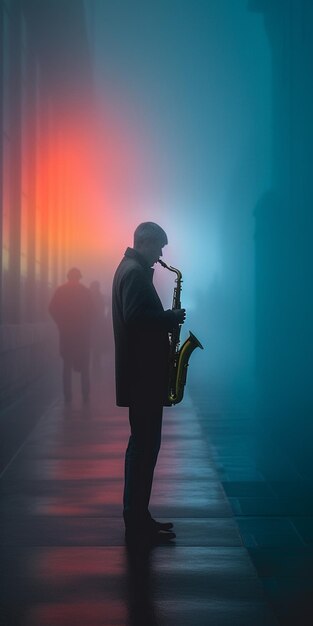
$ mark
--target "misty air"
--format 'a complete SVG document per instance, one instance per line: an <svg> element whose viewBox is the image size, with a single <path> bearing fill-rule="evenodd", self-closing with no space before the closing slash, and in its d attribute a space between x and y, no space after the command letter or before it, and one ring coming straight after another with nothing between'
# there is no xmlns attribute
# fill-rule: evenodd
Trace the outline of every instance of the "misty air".
<svg viewBox="0 0 313 626"><path fill-rule="evenodd" d="M312 215L313 109L312 57L313 5L309 0L118 0L0 0L0 220L0 406L1 451L0 462L3 577L0 622L4 626L208 626L308 626L312 624L313 510L313 379Z"/></svg>

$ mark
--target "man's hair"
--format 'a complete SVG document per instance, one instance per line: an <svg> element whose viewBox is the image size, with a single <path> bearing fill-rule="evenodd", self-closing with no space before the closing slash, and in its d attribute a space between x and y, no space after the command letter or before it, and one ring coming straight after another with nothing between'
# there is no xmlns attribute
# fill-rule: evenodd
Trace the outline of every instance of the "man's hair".
<svg viewBox="0 0 313 626"><path fill-rule="evenodd" d="M134 233L134 248L136 248L146 240L155 240L160 241L161 245L166 245L168 242L167 236L164 230L157 224L153 222L143 222L137 227Z"/></svg>

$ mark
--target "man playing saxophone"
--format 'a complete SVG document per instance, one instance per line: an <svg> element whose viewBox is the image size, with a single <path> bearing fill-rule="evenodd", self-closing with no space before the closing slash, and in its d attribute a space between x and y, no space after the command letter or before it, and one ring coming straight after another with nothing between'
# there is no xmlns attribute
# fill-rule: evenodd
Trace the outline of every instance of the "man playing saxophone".
<svg viewBox="0 0 313 626"><path fill-rule="evenodd" d="M160 447L161 437L163 406L168 404L169 334L185 321L185 309L179 308L165 311L153 284L153 266L162 255L162 249L168 242L166 233L160 226L152 222L144 222L137 227L134 234L134 248L128 248L114 275L112 298L112 309L115 344L116 390L117 405L129 407L130 436L125 458L125 477L123 503L123 513L126 530L126 539L130 541L156 543L175 538L172 522L162 523L154 520L149 511L149 504L154 471Z"/></svg>

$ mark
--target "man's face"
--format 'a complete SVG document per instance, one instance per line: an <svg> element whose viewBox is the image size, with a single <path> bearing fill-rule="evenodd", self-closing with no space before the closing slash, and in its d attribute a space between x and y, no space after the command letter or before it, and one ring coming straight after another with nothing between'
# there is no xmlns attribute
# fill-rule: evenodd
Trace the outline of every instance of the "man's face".
<svg viewBox="0 0 313 626"><path fill-rule="evenodd" d="M142 247L140 251L143 255L147 261L150 266L154 265L162 255L162 250L164 246L163 241L154 239L150 239L143 242Z"/></svg>

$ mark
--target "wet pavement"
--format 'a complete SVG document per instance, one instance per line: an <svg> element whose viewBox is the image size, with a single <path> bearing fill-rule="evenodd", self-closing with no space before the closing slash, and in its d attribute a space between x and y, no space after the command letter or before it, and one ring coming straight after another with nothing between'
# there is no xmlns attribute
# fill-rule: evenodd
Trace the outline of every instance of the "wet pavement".
<svg viewBox="0 0 313 626"><path fill-rule="evenodd" d="M151 506L153 517L174 522L177 539L169 545L155 547L148 551L129 552L125 547L122 517L123 461L128 435L127 409L116 409L111 392L113 380L100 381L94 387L90 406L82 406L77 392L72 407L64 409L60 397L56 399L42 415L36 427L24 441L1 475L1 550L2 564L1 587L1 625L10 626L195 626L276 626L277 622L264 595L263 587L249 553L243 544L236 519L217 472L214 456L191 400L187 398L180 406L165 410L162 446L155 477Z"/></svg>
<svg viewBox="0 0 313 626"><path fill-rule="evenodd" d="M217 389L193 389L198 420L205 439L210 442L211 458L231 507L244 544L254 565L267 597L281 626L313 626L313 483L311 474L303 475L283 448L276 445L274 451L268 446L262 451L257 438L258 426L254 412L248 402L238 397L222 395Z"/></svg>

